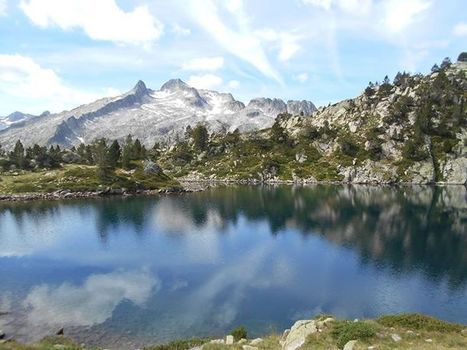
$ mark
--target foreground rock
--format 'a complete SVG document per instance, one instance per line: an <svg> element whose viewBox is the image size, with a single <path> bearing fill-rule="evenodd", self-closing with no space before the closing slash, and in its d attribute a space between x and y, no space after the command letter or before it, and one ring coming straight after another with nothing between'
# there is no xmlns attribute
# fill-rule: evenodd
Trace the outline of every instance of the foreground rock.
<svg viewBox="0 0 467 350"><path fill-rule="evenodd" d="M290 330L285 331L281 340L282 350L295 350L301 347L305 343L306 339L309 335L317 332L318 330L315 320L300 320L295 323Z"/></svg>

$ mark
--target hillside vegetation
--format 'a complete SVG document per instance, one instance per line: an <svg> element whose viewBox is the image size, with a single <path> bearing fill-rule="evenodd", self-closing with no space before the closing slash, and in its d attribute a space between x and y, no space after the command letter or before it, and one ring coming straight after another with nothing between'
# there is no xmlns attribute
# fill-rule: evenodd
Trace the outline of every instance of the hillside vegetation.
<svg viewBox="0 0 467 350"><path fill-rule="evenodd" d="M398 73L392 82L386 77L382 83L371 83L359 97L321 108L310 116L295 116L288 114L280 114L270 129L244 134L237 132L208 134L202 124L187 132L185 138L162 154L159 160L163 167L176 176L184 176L188 179L245 180L270 181L338 181L360 183L437 183L441 182L463 184L467 182L467 119L466 112L467 90L467 62L452 64L446 59L440 66L434 65L432 73L426 76Z"/></svg>

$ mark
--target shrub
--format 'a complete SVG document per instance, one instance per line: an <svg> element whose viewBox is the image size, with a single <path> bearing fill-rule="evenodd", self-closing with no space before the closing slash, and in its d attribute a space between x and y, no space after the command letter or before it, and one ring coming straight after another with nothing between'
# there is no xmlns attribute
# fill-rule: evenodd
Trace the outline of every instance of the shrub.
<svg viewBox="0 0 467 350"><path fill-rule="evenodd" d="M351 139L348 137L344 137L343 135L339 141L339 143L342 153L349 156L354 157L356 156L359 150L359 148L357 144Z"/></svg>
<svg viewBox="0 0 467 350"><path fill-rule="evenodd" d="M235 341L239 341L240 339L247 338L247 331L245 327L244 326L240 326L232 330L230 334L234 337Z"/></svg>
<svg viewBox="0 0 467 350"><path fill-rule="evenodd" d="M376 334L376 327L372 324L368 322L362 321L355 322L347 321L337 321L333 323L333 327L331 333L334 338L337 339L337 344L339 348L343 348L346 343L351 340L365 340L374 337Z"/></svg>
<svg viewBox="0 0 467 350"><path fill-rule="evenodd" d="M442 332L458 332L463 330L464 326L439 320L432 317L419 314L400 314L398 315L391 315L379 317L376 321L380 324L387 327L400 327L407 328L413 330L420 330Z"/></svg>
<svg viewBox="0 0 467 350"><path fill-rule="evenodd" d="M458 62L467 62L467 52L463 52L460 54L459 55L457 59Z"/></svg>

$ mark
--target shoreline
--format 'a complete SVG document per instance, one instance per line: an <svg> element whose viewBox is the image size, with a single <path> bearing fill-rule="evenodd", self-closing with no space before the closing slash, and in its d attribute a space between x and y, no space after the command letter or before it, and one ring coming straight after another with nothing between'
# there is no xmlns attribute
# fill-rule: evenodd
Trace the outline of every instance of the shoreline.
<svg viewBox="0 0 467 350"><path fill-rule="evenodd" d="M228 186L235 185L252 185L256 186L265 185L272 186L277 185L300 186L329 185L336 185L380 187L407 187L411 186L432 187L443 187L462 186L467 188L467 184L439 182L431 183L399 182L362 182L324 181L303 181L281 180L266 180L264 181L252 179L244 180L222 179L191 179L179 178L181 188L174 187L151 190L142 190L130 191L122 188L112 189L109 188L91 191L73 191L66 189L43 193L34 193L0 194L0 202L43 201L48 201L70 199L89 199L119 197L154 196L168 194L179 194L197 192L203 191L212 186L224 185Z"/></svg>
<svg viewBox="0 0 467 350"><path fill-rule="evenodd" d="M290 324L290 328L277 332L268 332L256 338L249 337L248 330L242 326L237 327L219 338L183 338L165 343L158 343L156 339L147 345L141 346L146 350L289 350L312 349L342 349L346 350L391 348L402 349L458 349L467 347L467 325L463 324L444 321L428 315L413 313L400 313L402 314L382 315L374 318L349 320L336 318L331 315L320 314L310 319L302 319ZM90 344L83 340L79 341L67 328L60 328L53 334L46 336L41 340L29 343L24 343L19 341L0 330L0 350L16 350L33 349L37 350L54 349L67 349L82 350L90 348L97 349L135 349L136 343L127 343L117 340L111 344Z"/></svg>

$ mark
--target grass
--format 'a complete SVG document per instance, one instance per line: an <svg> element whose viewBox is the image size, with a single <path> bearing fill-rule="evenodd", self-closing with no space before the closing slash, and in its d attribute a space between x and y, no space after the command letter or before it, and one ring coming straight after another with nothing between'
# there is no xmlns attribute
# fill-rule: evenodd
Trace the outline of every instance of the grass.
<svg viewBox="0 0 467 350"><path fill-rule="evenodd" d="M386 327L398 327L407 328L413 330L420 330L438 332L458 332L462 331L465 327L463 325L442 321L432 317L424 315L418 314L401 314L397 315L393 315L381 316L375 321Z"/></svg>
<svg viewBox="0 0 467 350"><path fill-rule="evenodd" d="M193 339L183 340L178 340L165 344L148 347L143 348L146 350L187 350L197 346L200 346L204 344L209 341L208 339L200 338L191 338Z"/></svg>
<svg viewBox="0 0 467 350"><path fill-rule="evenodd" d="M377 328L375 324L370 321L359 321L355 322L349 321L335 321L332 328L331 333L332 337L336 340L336 343L339 348L343 348L346 343L352 340L361 340L366 341L376 336Z"/></svg>
<svg viewBox="0 0 467 350"><path fill-rule="evenodd" d="M139 189L152 190L171 187L180 187L178 181L172 179L168 176L164 174L145 174L139 165L133 172L128 172L118 169L107 184L102 184L96 176L96 166L78 165L66 165L62 168L50 170L24 171L8 172L0 173L0 194L7 195L16 194L39 193L50 193L58 190L83 191L94 191L108 187L113 188L125 188L129 190L135 190Z"/></svg>

